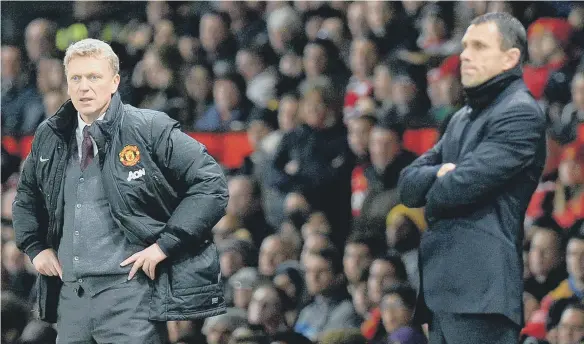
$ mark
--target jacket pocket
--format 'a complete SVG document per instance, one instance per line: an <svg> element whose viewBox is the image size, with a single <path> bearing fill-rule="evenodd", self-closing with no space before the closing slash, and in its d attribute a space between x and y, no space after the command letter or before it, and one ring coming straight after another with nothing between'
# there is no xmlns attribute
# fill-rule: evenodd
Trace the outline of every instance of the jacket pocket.
<svg viewBox="0 0 584 344"><path fill-rule="evenodd" d="M170 287L173 293L179 295L184 292L185 293L201 287L218 284L220 280L220 269L218 253L215 244L209 242L201 250L199 254L193 255L188 253L172 261L169 275Z"/></svg>

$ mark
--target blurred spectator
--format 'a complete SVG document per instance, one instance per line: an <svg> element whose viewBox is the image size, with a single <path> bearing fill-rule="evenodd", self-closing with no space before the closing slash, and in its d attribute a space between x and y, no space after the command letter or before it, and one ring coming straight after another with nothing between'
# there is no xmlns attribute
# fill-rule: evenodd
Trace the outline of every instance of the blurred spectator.
<svg viewBox="0 0 584 344"><path fill-rule="evenodd" d="M364 278L367 274L373 260L384 253L385 246L379 236L372 232L365 231L365 228L356 228L348 238L344 250L343 263L344 273L348 282L348 291L352 294L358 285Z"/></svg>
<svg viewBox="0 0 584 344"><path fill-rule="evenodd" d="M291 302L285 293L270 282L267 282L254 288L248 310L247 317L249 324L254 325L261 325L268 336L273 336L279 332L285 332L289 330L284 317L285 311L291 306Z"/></svg>
<svg viewBox="0 0 584 344"><path fill-rule="evenodd" d="M351 175L351 205L353 217L360 217L361 211L368 187L368 183L365 174L365 170L370 166L369 147L369 142L372 129L376 122L375 117L366 115L354 118L347 121L348 135L348 142L351 150L356 157L356 163Z"/></svg>
<svg viewBox="0 0 584 344"><path fill-rule="evenodd" d="M304 278L304 272L300 264L295 261L289 260L278 265L278 266L272 279L274 284L280 289L285 292L291 302L295 307L288 310L285 315L287 325L291 327L295 324L300 311L308 302L309 295L308 295Z"/></svg>
<svg viewBox="0 0 584 344"><path fill-rule="evenodd" d="M226 313L218 316L207 318L202 329L202 332L206 337L207 344L228 344L232 334L235 329L246 324L246 314L244 311L237 309L228 309Z"/></svg>
<svg viewBox="0 0 584 344"><path fill-rule="evenodd" d="M328 330L358 327L359 318L354 309L345 285L340 255L338 251L332 248L320 250L318 254L311 254L306 261L306 282L309 293L314 297L314 301L302 309L295 327L295 331L314 341L318 339L320 334Z"/></svg>
<svg viewBox="0 0 584 344"><path fill-rule="evenodd" d="M245 3L236 1L221 1L219 6L221 10L225 12L229 15L231 24L229 28L237 41L239 47L248 47L263 41L267 41L267 31L266 24L259 15L258 13L250 9Z"/></svg>
<svg viewBox="0 0 584 344"><path fill-rule="evenodd" d="M524 288L531 291L532 295L539 301L546 295L554 289L567 277L564 264L564 260L565 254L563 246L563 232L559 226L551 219L541 218L533 224L531 242L528 259L529 263L529 270L533 276L524 281Z"/></svg>
<svg viewBox="0 0 584 344"><path fill-rule="evenodd" d="M251 106L249 100L245 97L246 91L245 82L239 74L231 73L222 76L218 76L214 83L213 90L213 94L214 104L200 119L195 122L195 129L205 131L215 131L240 130L244 128L244 123L247 119Z"/></svg>
<svg viewBox="0 0 584 344"><path fill-rule="evenodd" d="M433 122L441 126L441 133L443 133L451 117L463 104L463 90L460 78L460 58L456 55L452 55L446 59L439 67L431 70L427 73L428 85L428 94L431 104L429 116Z"/></svg>
<svg viewBox="0 0 584 344"><path fill-rule="evenodd" d="M275 90L278 80L278 76L277 71L274 66L269 66L265 60L265 54L258 48L247 47L239 50L236 57L236 62L238 71L243 77L247 84L246 96L256 107L267 108L277 102L276 97Z"/></svg>
<svg viewBox="0 0 584 344"><path fill-rule="evenodd" d="M569 228L579 221L584 219L584 207L582 207L584 200L584 143L577 143L575 146L569 147L563 153L559 168L559 182L555 191L553 214L554 218L562 228Z"/></svg>
<svg viewBox="0 0 584 344"><path fill-rule="evenodd" d="M231 288L226 289L226 294L233 291L233 303L236 308L243 310L247 310L252 296L253 289L260 280L260 276L256 268L252 267L244 267L235 273L229 280L228 286Z"/></svg>
<svg viewBox="0 0 584 344"><path fill-rule="evenodd" d="M584 308L581 303L579 304L575 304L569 305L563 312L558 327L558 344L572 344L581 343L584 339Z"/></svg>
<svg viewBox="0 0 584 344"><path fill-rule="evenodd" d="M565 48L569 40L571 32L571 28L569 24L566 20L557 18L541 18L529 26L528 32L529 64L524 66L523 71L523 78L527 86L536 99L541 98L550 73L560 68L566 63L567 59Z"/></svg>
<svg viewBox="0 0 584 344"><path fill-rule="evenodd" d="M192 128L197 121L213 106L213 81L214 77L212 69L204 65L200 64L192 67L187 71L187 75L184 82L185 86L186 94L188 96L185 111L181 116L187 128Z"/></svg>
<svg viewBox="0 0 584 344"><path fill-rule="evenodd" d="M364 201L361 211L362 216L372 219L379 219L383 222L391 208L396 205L398 201L396 191L397 183L401 170L415 160L416 156L415 154L403 148L402 137L404 130L403 126L388 119L381 119L374 127L371 132L369 142L369 150L371 163L365 171L368 185L367 195Z"/></svg>
<svg viewBox="0 0 584 344"><path fill-rule="evenodd" d="M275 156L274 166L280 171L286 174L286 179L281 181L277 186L282 192L297 190L302 192L313 207L324 212L331 223L333 228L333 238L336 243L342 243L347 234L350 215L350 175L353 163L353 159L348 146L345 128L339 120L338 112L336 111L337 99L330 81L323 79L322 82L309 83L303 93L301 116L306 124L285 135Z"/></svg>
<svg viewBox="0 0 584 344"><path fill-rule="evenodd" d="M311 233L305 236L304 242L301 254L300 261L303 266L305 266L308 258L312 255L317 253L321 250L332 247L334 246L330 238L327 234L315 232L316 233Z"/></svg>
<svg viewBox="0 0 584 344"><path fill-rule="evenodd" d="M370 303L372 307L369 312L365 320L361 325L361 333L372 343L385 343L387 334L382 324L380 307L383 295L383 291L395 284L400 283L407 283L407 273L403 262L399 256L394 254L388 254L383 257L375 259L371 265L369 272L369 277L367 283L367 289Z"/></svg>
<svg viewBox="0 0 584 344"><path fill-rule="evenodd" d="M283 133L291 131L298 125L298 115L299 101L298 97L294 94L288 94L283 95L279 103L278 112L278 122L280 130Z"/></svg>
<svg viewBox="0 0 584 344"><path fill-rule="evenodd" d="M286 53L287 49L292 48L293 40L297 39L302 30L302 24L300 16L298 14L293 8L286 6L282 3L280 7L270 12L267 18L267 27L271 46L276 53L281 56ZM270 2L269 4L274 4L274 2Z"/></svg>
<svg viewBox="0 0 584 344"><path fill-rule="evenodd" d="M44 118L44 110L41 96L37 92L34 87L28 84L27 78L22 69L22 55L20 49L15 46L2 45L1 50L1 59L2 63L1 70L1 101L2 135L21 136L33 134L37 127Z"/></svg>
<svg viewBox="0 0 584 344"><path fill-rule="evenodd" d="M233 239L224 242L219 246L220 254L220 260L222 277L226 279L230 277L239 270L244 267L257 266L257 251L252 243L244 240Z"/></svg>
<svg viewBox="0 0 584 344"><path fill-rule="evenodd" d="M426 344L427 340L420 328L415 328L412 322L413 313L416 302L416 291L408 285L401 285L397 284L385 290L381 303L381 315L384 328L388 335L388 343L393 343L395 342L407 344Z"/></svg>
<svg viewBox="0 0 584 344"><path fill-rule="evenodd" d="M43 95L51 91L64 92L66 89L65 75L64 68L61 61L57 59L42 58L37 63L37 73L36 86L38 91Z"/></svg>
<svg viewBox="0 0 584 344"><path fill-rule="evenodd" d="M552 122L551 130L552 132L553 138L562 144L567 144L576 140L580 140L584 139L578 135L578 129L584 122L584 64L582 64L573 76L571 83L571 102L566 105L558 116L551 118Z"/></svg>
<svg viewBox="0 0 584 344"><path fill-rule="evenodd" d="M367 22L376 46L378 47L380 56L385 57L399 49L415 50L415 44L417 32L411 24L396 8L397 2L368 1L366 6L367 10ZM402 33L397 36L396 32Z"/></svg>
<svg viewBox="0 0 584 344"><path fill-rule="evenodd" d="M377 62L378 57L377 48L371 39L364 38L354 39L351 46L350 64L350 68L352 75L346 88L344 99L343 115L345 120L354 117L358 115L355 110L355 106L358 100L363 97L370 96L373 94L373 88L372 77L373 69Z"/></svg>
<svg viewBox="0 0 584 344"><path fill-rule="evenodd" d="M231 25L229 16L223 12L212 11L205 13L201 19L199 28L201 45L205 54L207 64L213 65L215 62L225 60L234 62L235 54L237 50L237 44L230 32L230 25Z"/></svg>
<svg viewBox="0 0 584 344"><path fill-rule="evenodd" d="M55 57L56 53L55 40L57 28L56 23L43 18L38 18L33 20L26 26L25 33L25 46L28 59L34 66L43 58L48 58Z"/></svg>
<svg viewBox="0 0 584 344"><path fill-rule="evenodd" d="M584 234L579 231L575 232L568 242L566 252L566 265L568 274L568 278L561 282L559 286L545 296L541 303L541 308L535 312L529 322L522 332L540 339L544 339L546 332L545 326L546 319L549 315L550 308L554 301L561 299L575 297L582 302L584 287Z"/></svg>
<svg viewBox="0 0 584 344"><path fill-rule="evenodd" d="M356 1L351 3L348 8L347 15L348 27L353 39L364 37L368 34L369 30L366 14L367 12L367 4L364 2L360 2Z"/></svg>
<svg viewBox="0 0 584 344"><path fill-rule="evenodd" d="M226 210L227 214L235 216L242 223L244 228L248 229L252 235L254 244L260 246L265 237L273 233L273 228L267 224L263 210L261 206L261 189L259 183L248 176L241 175L230 178L228 182L229 196L229 202Z"/></svg>
<svg viewBox="0 0 584 344"><path fill-rule="evenodd" d="M281 237L277 235L272 235L265 238L260 248L258 269L261 275L265 277L272 278L276 271L278 265L289 259L294 259L291 248L286 246Z"/></svg>

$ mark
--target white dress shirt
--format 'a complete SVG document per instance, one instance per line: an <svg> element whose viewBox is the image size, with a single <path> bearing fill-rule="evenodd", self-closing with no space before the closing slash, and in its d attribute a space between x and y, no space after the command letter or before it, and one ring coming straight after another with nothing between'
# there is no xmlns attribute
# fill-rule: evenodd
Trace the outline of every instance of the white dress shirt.
<svg viewBox="0 0 584 344"><path fill-rule="evenodd" d="M76 138L77 142L78 152L79 161L81 161L82 157L82 150L81 150L83 139L83 131L84 127L88 125L84 121L81 117L79 113L78 114L78 126L76 130ZM90 137L92 141L93 145L94 158L96 155L97 157L98 150L97 145L93 138ZM101 120L105 117L105 113L100 116L97 120Z"/></svg>

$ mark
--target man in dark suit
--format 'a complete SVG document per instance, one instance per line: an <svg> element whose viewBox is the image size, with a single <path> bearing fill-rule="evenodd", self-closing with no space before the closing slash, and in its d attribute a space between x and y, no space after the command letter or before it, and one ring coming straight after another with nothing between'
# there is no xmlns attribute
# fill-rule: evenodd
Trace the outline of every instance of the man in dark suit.
<svg viewBox="0 0 584 344"><path fill-rule="evenodd" d="M522 64L526 55L526 31L518 20L505 13L490 13L473 20L462 39L461 78L469 104L455 114L440 141L401 173L399 187L402 203L409 207L425 207L425 214L430 228L423 234L420 249L421 290L415 320L430 323L430 344L487 343L517 343L522 322L522 269L522 247L524 214L543 170L546 156L544 115L522 81Z"/></svg>

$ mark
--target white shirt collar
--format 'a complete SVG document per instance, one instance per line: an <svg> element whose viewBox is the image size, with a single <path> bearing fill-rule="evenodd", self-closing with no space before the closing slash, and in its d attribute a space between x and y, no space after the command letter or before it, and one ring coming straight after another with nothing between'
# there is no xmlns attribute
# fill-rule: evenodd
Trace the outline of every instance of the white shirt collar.
<svg viewBox="0 0 584 344"><path fill-rule="evenodd" d="M88 124L84 122L84 121L81 117L79 112L77 113L78 123L78 131L82 133L85 126L89 125ZM105 113L104 113L99 117L98 116L97 120L103 120Z"/></svg>

